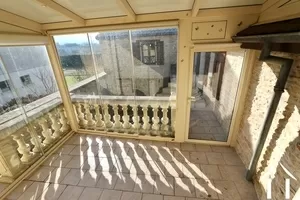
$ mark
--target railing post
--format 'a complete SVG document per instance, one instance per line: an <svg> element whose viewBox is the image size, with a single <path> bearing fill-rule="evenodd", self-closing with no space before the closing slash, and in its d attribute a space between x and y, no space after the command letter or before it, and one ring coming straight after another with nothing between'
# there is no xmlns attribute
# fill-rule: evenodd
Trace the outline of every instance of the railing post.
<svg viewBox="0 0 300 200"><path fill-rule="evenodd" d="M24 163L28 163L32 157L33 155L31 151L30 153L30 149L28 144L26 144L23 138L23 135L13 135L13 141L14 139L17 143L18 145L17 151L18 149L18 151L22 156L20 160Z"/></svg>
<svg viewBox="0 0 300 200"><path fill-rule="evenodd" d="M113 124L110 119L111 117L108 110L108 104L104 104L103 106L104 112L104 122L107 129L108 127L108 129L113 127Z"/></svg>
<svg viewBox="0 0 300 200"><path fill-rule="evenodd" d="M42 128L43 129L42 134L45 138L43 141L43 143L46 147L47 146L52 143L52 142L54 139L52 136L52 132L50 128L48 127L48 123L46 119L42 118L39 122Z"/></svg>
<svg viewBox="0 0 300 200"><path fill-rule="evenodd" d="M95 123L94 119L93 121L93 116L91 112L90 111L90 105L86 102L85 101L84 106L85 112L87 124L87 127L94 127Z"/></svg>
<svg viewBox="0 0 300 200"><path fill-rule="evenodd" d="M138 133L138 130L140 127L138 112L137 113L138 109L136 105L134 105L132 106L133 114L133 118L132 116L133 123L133 127Z"/></svg>
<svg viewBox="0 0 300 200"><path fill-rule="evenodd" d="M131 129L132 126L130 122L129 123L128 109L128 105L124 104L123 106L122 104L123 115L122 120L123 118L123 128L126 129Z"/></svg>
<svg viewBox="0 0 300 200"><path fill-rule="evenodd" d="M60 130L63 134L64 133L69 130L70 126L68 125L68 121L65 115L65 112L63 107L59 107L58 109L60 117L60 122L62 126Z"/></svg>
<svg viewBox="0 0 300 200"><path fill-rule="evenodd" d="M169 130L168 122L169 124L169 119L167 115L168 109L168 107L164 107L162 108L163 116L161 122L162 120L162 129L160 130L164 131L164 133L168 132Z"/></svg>
<svg viewBox="0 0 300 200"><path fill-rule="evenodd" d="M99 109L100 106L98 104L94 104L95 112L96 126L96 128L104 128L104 124L105 125L102 119L102 114L100 114L100 109L99 111L100 107Z"/></svg>
<svg viewBox="0 0 300 200"><path fill-rule="evenodd" d="M79 122L78 122L80 127L86 127L87 123L88 122L84 119L84 115L82 111L82 105L78 102L76 103L77 115Z"/></svg>
<svg viewBox="0 0 300 200"><path fill-rule="evenodd" d="M159 120L160 121L158 116L158 112L159 106L157 105L153 105L155 106L152 106L153 113L152 122L153 122L152 126L152 130L154 130L154 134L157 135L158 135L158 131L160 130Z"/></svg>
<svg viewBox="0 0 300 200"><path fill-rule="evenodd" d="M55 113L53 113L53 111L49 113L49 117L52 123L52 126L51 126L54 131L53 136L55 138L56 138L60 137L62 133L61 134L60 128L61 130L61 126L58 122L58 118L57 118Z"/></svg>
<svg viewBox="0 0 300 200"><path fill-rule="evenodd" d="M120 121L121 118L118 112L118 104L114 104L116 105L113 105L114 115L113 120L114 118L114 129L119 130L122 126L121 122Z"/></svg>
<svg viewBox="0 0 300 200"><path fill-rule="evenodd" d="M144 106L142 109L143 111L143 115L142 119L143 121L143 125L142 127L146 134L147 134L147 131L150 130L150 125L149 121L150 119L148 115L148 106Z"/></svg>

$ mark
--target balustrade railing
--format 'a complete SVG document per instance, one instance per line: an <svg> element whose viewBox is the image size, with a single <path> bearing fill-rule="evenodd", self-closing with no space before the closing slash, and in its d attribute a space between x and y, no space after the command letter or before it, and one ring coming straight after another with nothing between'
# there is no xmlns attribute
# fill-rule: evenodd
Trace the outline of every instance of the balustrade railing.
<svg viewBox="0 0 300 200"><path fill-rule="evenodd" d="M168 97L137 97L111 96L91 97L79 95L72 96L74 108L80 129L84 129L104 131L109 134L111 132L123 134L125 133L130 134L155 136L170 137L174 137L175 113L175 99L171 99Z"/></svg>
<svg viewBox="0 0 300 200"><path fill-rule="evenodd" d="M39 158L54 144L71 130L69 124L65 111L62 105L59 105L43 114L43 112L39 110L34 116L29 118L30 122L24 123L16 118L6 122L9 124L1 124L0 145L1 145L0 152L0 182L12 182L16 178L33 163Z"/></svg>

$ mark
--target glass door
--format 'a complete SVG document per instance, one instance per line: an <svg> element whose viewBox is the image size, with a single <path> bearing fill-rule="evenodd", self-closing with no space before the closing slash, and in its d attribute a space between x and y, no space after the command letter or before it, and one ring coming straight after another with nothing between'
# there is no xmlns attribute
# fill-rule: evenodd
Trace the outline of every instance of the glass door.
<svg viewBox="0 0 300 200"><path fill-rule="evenodd" d="M233 50L228 51L224 50L225 51L205 51L193 52L193 60L191 80L191 96L189 97L190 115L188 134L188 140L202 140L211 141L226 142L229 134L231 122L240 75L243 64L244 50Z"/></svg>

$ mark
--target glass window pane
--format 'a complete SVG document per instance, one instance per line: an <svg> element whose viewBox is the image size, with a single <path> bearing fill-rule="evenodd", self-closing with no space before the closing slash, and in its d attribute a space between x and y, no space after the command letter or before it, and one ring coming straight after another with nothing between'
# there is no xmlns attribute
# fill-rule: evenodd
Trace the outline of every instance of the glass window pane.
<svg viewBox="0 0 300 200"><path fill-rule="evenodd" d="M1 155L5 157L5 164L9 165L16 173L22 169L31 165L36 158L42 155L46 149L41 147L48 147L54 144L53 123L59 123L58 108L62 102L58 92L55 79L53 75L52 69L45 46L15 46L13 47L0 47L0 141L3 147L0 151ZM43 131L48 131L51 137L49 141L46 140L46 133ZM22 147L26 146L28 151L19 151L18 147ZM61 136L55 136L55 139L59 139ZM41 125L45 122L45 126ZM5 176L5 174L0 175Z"/></svg>
<svg viewBox="0 0 300 200"><path fill-rule="evenodd" d="M198 52L194 54L194 63L192 87L192 93L191 95L195 101L191 102L190 125L189 134L189 139L194 139L218 141L226 142L228 137L235 100L241 71L243 63L244 51L215 52Z"/></svg>
<svg viewBox="0 0 300 200"><path fill-rule="evenodd" d="M118 113L122 118L121 122L124 123L123 118L124 109L123 106L130 105L127 109L130 123L134 125L134 116L138 114L138 123L143 124L142 120L144 116L143 105L151 106L151 104L168 107L175 104L176 94L177 35L177 28L156 28L152 29L130 30L111 31L71 35L56 36L54 37L66 79L67 80L72 100L76 106L78 114L83 118L79 122L80 126L84 128L88 126L92 127L92 121L84 118L92 112L93 118L96 119L96 112L99 106L94 104L100 104L102 115L106 115L115 124L115 118L114 113ZM77 72L84 69L88 75L82 79L77 81L71 85L70 76L74 76L72 72ZM88 55L92 62L86 62L77 67L66 63L79 63L75 60L83 59L83 55ZM101 119L108 121L104 116ZM160 116L162 116L162 110L160 110ZM112 130L106 126L106 130ZM133 114L135 108L137 113ZM65 60L68 55L68 62Z"/></svg>

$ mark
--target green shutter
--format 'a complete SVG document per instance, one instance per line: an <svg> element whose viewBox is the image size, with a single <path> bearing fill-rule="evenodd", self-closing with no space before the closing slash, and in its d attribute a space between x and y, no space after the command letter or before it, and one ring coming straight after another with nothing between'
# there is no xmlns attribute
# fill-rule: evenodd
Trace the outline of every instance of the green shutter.
<svg viewBox="0 0 300 200"><path fill-rule="evenodd" d="M164 65L164 42L162 41L157 41L157 65Z"/></svg>

